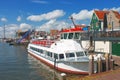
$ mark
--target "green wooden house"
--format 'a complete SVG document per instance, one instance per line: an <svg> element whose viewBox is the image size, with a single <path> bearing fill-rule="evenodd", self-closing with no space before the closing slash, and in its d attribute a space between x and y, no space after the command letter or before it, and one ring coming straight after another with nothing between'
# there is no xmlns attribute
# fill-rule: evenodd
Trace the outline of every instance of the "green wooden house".
<svg viewBox="0 0 120 80"><path fill-rule="evenodd" d="M99 30L103 30L103 25L104 15L109 13L107 12L109 11L102 11L94 10L94 12L92 16L90 24L91 26L91 30L94 31L92 30L98 31Z"/></svg>

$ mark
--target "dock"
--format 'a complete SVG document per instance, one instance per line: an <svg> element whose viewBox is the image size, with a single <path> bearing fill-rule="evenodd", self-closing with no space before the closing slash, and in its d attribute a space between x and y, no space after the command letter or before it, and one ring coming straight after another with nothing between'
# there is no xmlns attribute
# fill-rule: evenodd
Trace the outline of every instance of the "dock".
<svg viewBox="0 0 120 80"><path fill-rule="evenodd" d="M120 57L118 56L114 56L113 58L115 61L115 69L113 70L111 70L103 72L90 75L84 76L74 75L70 75L66 76L66 79L64 80L119 80L120 78Z"/></svg>
<svg viewBox="0 0 120 80"><path fill-rule="evenodd" d="M67 77L66 80L119 80L120 78L120 69L116 69L118 70L114 70L100 73L91 75L92 76L79 77L80 76L74 77Z"/></svg>

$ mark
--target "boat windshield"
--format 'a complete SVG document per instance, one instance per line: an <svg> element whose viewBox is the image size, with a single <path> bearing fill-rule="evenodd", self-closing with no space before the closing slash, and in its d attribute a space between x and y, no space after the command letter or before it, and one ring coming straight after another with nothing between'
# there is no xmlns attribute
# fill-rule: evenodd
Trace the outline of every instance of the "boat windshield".
<svg viewBox="0 0 120 80"><path fill-rule="evenodd" d="M67 35L69 34L65 33L64 34L64 39L67 39Z"/></svg>
<svg viewBox="0 0 120 80"><path fill-rule="evenodd" d="M75 33L74 38L75 39L80 39L80 33Z"/></svg>
<svg viewBox="0 0 120 80"><path fill-rule="evenodd" d="M73 32L69 33L62 33L61 35L61 39L73 39L80 40L81 37L79 32Z"/></svg>
<svg viewBox="0 0 120 80"><path fill-rule="evenodd" d="M73 39L73 33L69 33L68 39Z"/></svg>

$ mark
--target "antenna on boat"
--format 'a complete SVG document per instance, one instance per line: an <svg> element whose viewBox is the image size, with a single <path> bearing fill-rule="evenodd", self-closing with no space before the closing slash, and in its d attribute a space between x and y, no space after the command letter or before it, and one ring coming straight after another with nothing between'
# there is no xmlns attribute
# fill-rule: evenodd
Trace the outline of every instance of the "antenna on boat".
<svg viewBox="0 0 120 80"><path fill-rule="evenodd" d="M75 28L75 25L76 27L74 20L73 21L73 16L70 16L70 18Z"/></svg>

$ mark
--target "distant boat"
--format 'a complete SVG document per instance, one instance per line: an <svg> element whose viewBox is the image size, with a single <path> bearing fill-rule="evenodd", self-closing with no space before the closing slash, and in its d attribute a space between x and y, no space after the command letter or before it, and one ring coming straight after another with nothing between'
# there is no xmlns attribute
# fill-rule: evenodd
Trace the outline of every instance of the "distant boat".
<svg viewBox="0 0 120 80"><path fill-rule="evenodd" d="M88 74L89 72L89 59L85 52L85 51L82 47L80 43L75 40L80 40L81 36L80 37L79 31L83 32L81 28L73 28L71 29L62 30L60 35L60 39L58 40L43 39L41 38L33 40L28 44L28 48L27 48L29 53L33 56L49 66L61 72L73 74ZM95 65L94 64L96 70L96 63Z"/></svg>
<svg viewBox="0 0 120 80"><path fill-rule="evenodd" d="M14 45L16 43L13 41L8 43L10 44L8 45Z"/></svg>

